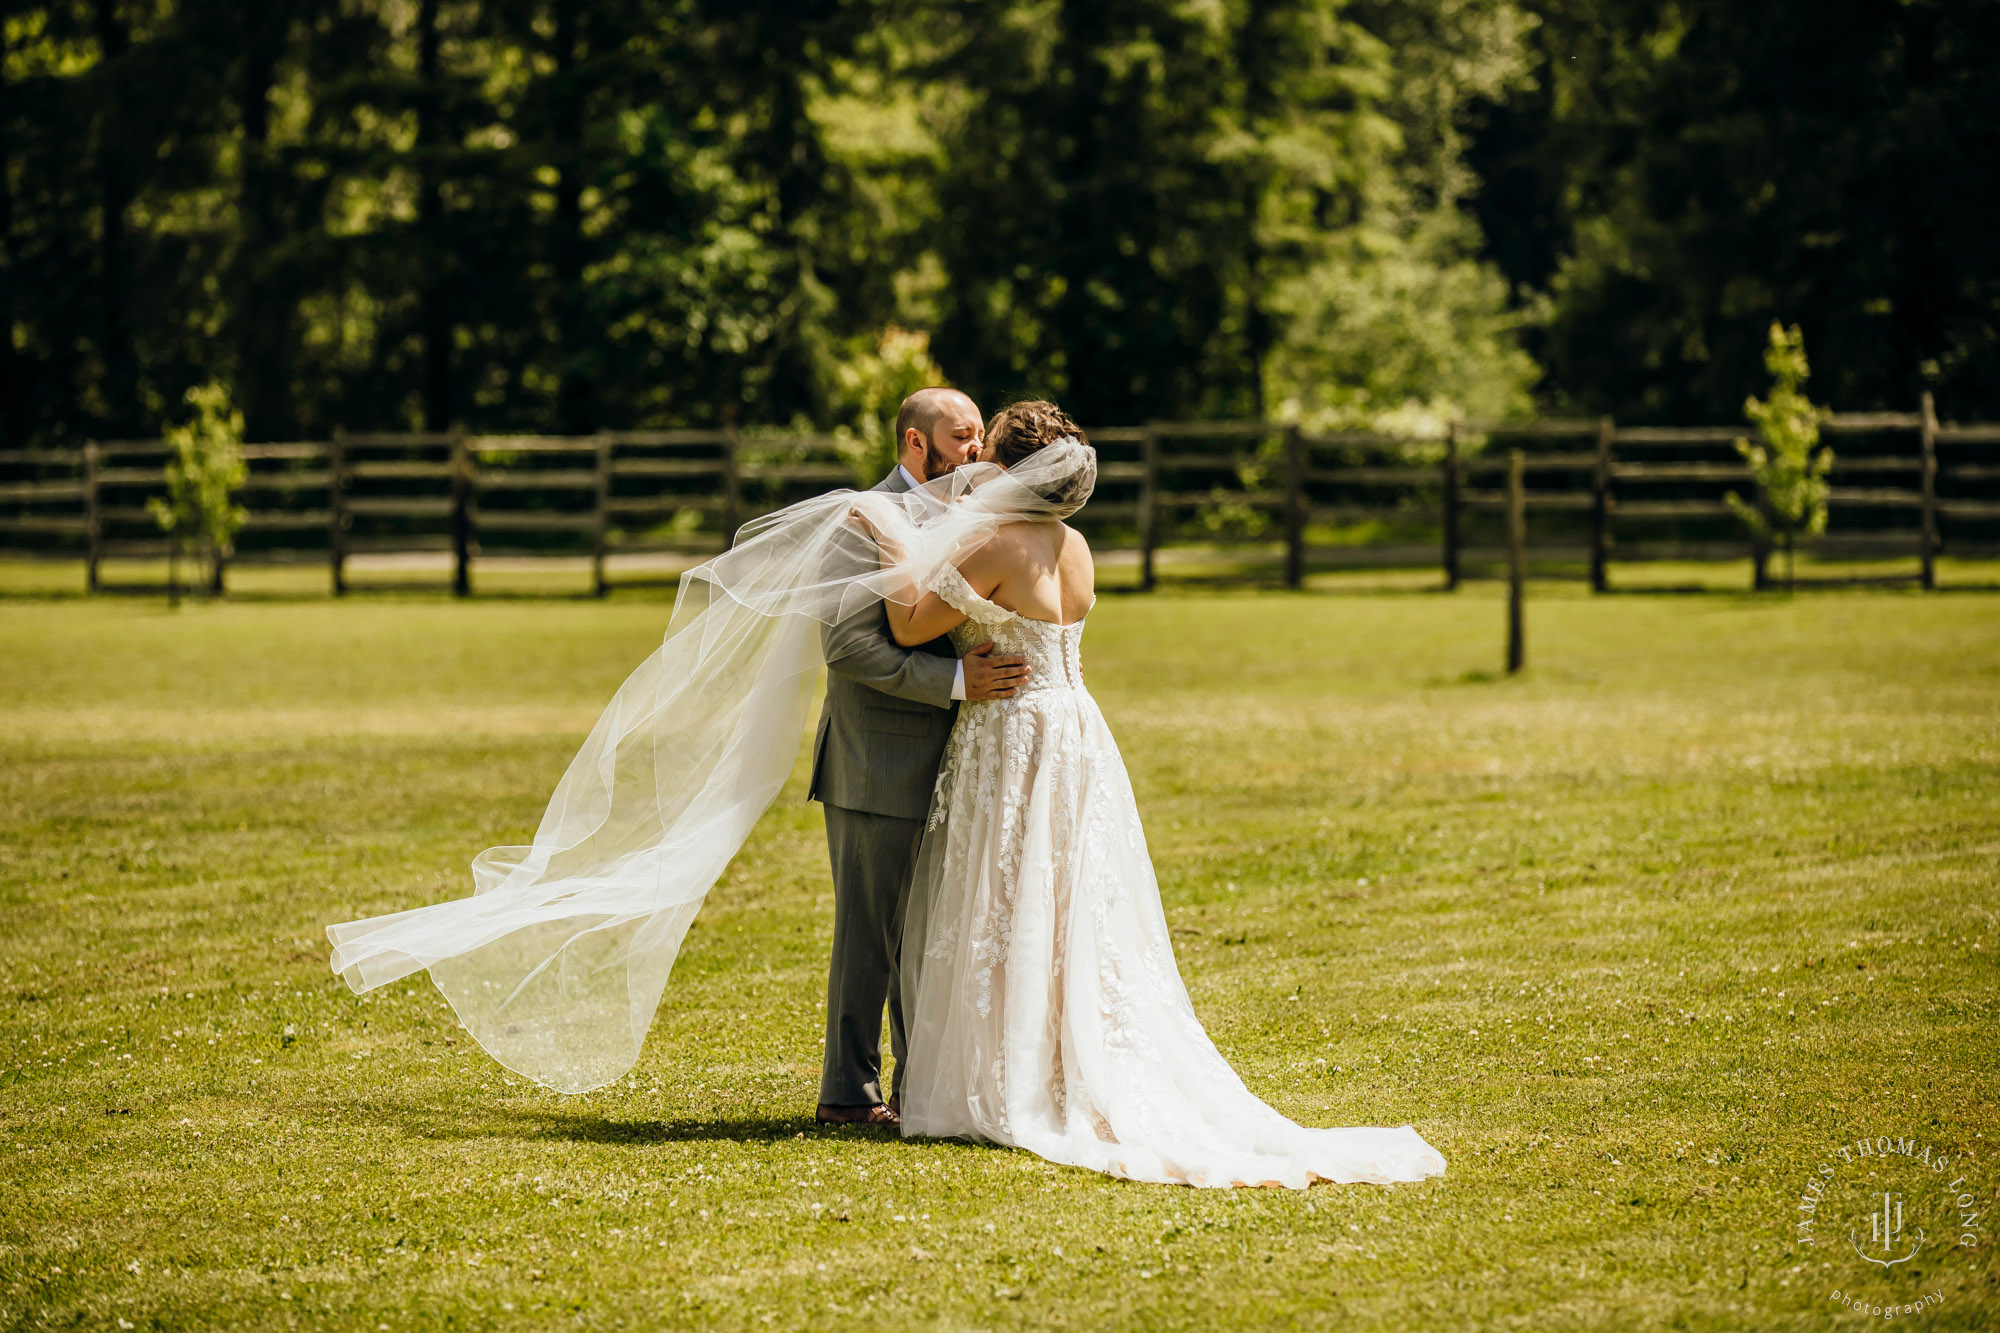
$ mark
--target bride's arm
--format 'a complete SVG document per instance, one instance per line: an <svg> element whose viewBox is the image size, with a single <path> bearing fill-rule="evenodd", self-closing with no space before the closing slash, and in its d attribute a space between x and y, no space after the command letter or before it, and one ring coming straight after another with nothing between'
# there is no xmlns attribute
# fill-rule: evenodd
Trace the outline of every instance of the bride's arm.
<svg viewBox="0 0 2000 1333"><path fill-rule="evenodd" d="M945 601L934 591L926 591L918 596L914 587L903 590L906 596L884 602L891 631L898 645L913 647L933 640L966 621L969 616ZM997 549L1002 543L996 539L967 556L957 568L973 591L984 597L992 593L1000 581L1000 553Z"/></svg>
<svg viewBox="0 0 2000 1333"><path fill-rule="evenodd" d="M892 638L902 647L915 647L934 639L967 618L940 602L936 595L919 589L913 581L906 579L897 585L883 588L884 608ZM886 569L892 569L904 560L904 549L899 539L862 503L857 503L850 513L850 521L867 532L874 542L880 563ZM928 624L941 610L951 616L934 629L920 637L910 637L914 625Z"/></svg>
<svg viewBox="0 0 2000 1333"><path fill-rule="evenodd" d="M967 614L945 601L935 591L928 591L910 601L888 601L886 605L892 635L901 646L913 647L943 635L967 620ZM975 593L983 597L990 596L1000 581L1001 541L996 538L966 557L958 566L958 571Z"/></svg>
<svg viewBox="0 0 2000 1333"><path fill-rule="evenodd" d="M889 599L885 604L892 636L900 646L914 647L928 642L950 631L968 618L966 614L948 605L934 592L926 592L912 604Z"/></svg>
<svg viewBox="0 0 2000 1333"><path fill-rule="evenodd" d="M954 696L954 677L959 669L948 659L905 649L895 644L876 605L855 606L850 613L821 627L822 650L828 667L848 679L899 698L940 708L949 707ZM827 555L823 575L829 580L855 580L880 567L880 553L864 525L856 524L851 531L840 535Z"/></svg>
<svg viewBox="0 0 2000 1333"><path fill-rule="evenodd" d="M966 621L969 617L931 591L919 589L912 581L884 591L884 608L892 636L899 646L914 647L930 642ZM985 598L1001 582L1005 541L997 535L965 558L957 568L972 590ZM884 568L898 565L903 559L903 547L894 535L877 525L865 506L857 504L850 517L873 536Z"/></svg>

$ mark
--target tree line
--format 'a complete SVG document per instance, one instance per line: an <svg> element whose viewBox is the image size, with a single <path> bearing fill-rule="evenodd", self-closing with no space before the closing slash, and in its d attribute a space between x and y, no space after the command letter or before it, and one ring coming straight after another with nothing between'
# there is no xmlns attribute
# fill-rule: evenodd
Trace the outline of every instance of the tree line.
<svg viewBox="0 0 2000 1333"><path fill-rule="evenodd" d="M84 0L0 8L0 448L152 435L187 416L190 387L224 385L252 440L371 428L551 432L720 424L874 428L899 385L944 375L991 404L1025 391L1058 396L1084 421L1257 416L1389 427L1551 408L1731 420L1762 377L1757 352L1773 317L1803 325L1826 396L1844 408L1903 406L1924 386L1963 415L1997 408L1993 182L1995 3L1729 6L1710 0L1663 8L1616 0L338 0Z"/></svg>
<svg viewBox="0 0 2000 1333"><path fill-rule="evenodd" d="M1759 362L1770 323L1799 324L1811 351L1816 395L1844 410L1911 410L1927 388L1950 418L1991 419L2000 414L2000 251L1990 241L2000 206L2000 8L1994 0L1761 0L1753 5L1723 0L1533 0L1528 84L1473 110L1469 164L1480 182L1470 204L1513 291L1545 294L1548 312L1522 332L1542 371L1545 400L1635 421L1739 421L1745 396L1760 390Z"/></svg>

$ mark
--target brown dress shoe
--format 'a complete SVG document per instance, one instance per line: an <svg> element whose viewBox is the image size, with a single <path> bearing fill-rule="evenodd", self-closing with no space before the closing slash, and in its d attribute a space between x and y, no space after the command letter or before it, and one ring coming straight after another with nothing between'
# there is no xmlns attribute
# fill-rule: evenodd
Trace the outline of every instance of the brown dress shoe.
<svg viewBox="0 0 2000 1333"><path fill-rule="evenodd" d="M834 1107L821 1104L817 1107L815 1118L819 1123L840 1125L845 1124L855 1124L883 1128L897 1128L900 1124L899 1116L889 1105L877 1104L868 1106Z"/></svg>

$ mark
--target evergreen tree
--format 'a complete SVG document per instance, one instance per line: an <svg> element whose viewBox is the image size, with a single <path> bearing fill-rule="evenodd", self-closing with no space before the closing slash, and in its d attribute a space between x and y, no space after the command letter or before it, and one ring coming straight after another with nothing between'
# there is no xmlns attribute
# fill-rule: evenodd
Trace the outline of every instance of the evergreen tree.
<svg viewBox="0 0 2000 1333"><path fill-rule="evenodd" d="M1472 158L1486 184L1476 203L1493 255L1526 298L1545 292L1554 304L1546 335L1531 343L1548 371L1551 405L1666 420L1718 420L1752 391L1765 329L1776 317L1795 318L1812 334L1828 397L1845 409L1910 408L1926 386L1965 417L2000 411L2000 256L1982 238L2000 204L2000 89L1991 54L2000 38L2000 4L1992 0L1917 0L1889 6L1778 1L1753 7L1707 0L1662 8L1626 0L1536 0L1534 91L1489 105Z"/></svg>

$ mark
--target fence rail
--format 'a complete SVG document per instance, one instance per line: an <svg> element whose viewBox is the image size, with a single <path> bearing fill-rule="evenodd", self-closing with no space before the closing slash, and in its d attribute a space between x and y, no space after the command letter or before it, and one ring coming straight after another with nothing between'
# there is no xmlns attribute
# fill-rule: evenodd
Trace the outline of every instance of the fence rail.
<svg viewBox="0 0 2000 1333"><path fill-rule="evenodd" d="M1160 422L1090 432L1100 451L1099 494L1079 518L1100 541L1136 548L1141 586L1156 585L1160 550L1186 542L1281 541L1285 581L1297 587L1312 567L1378 567L1428 547L1447 587L1496 572L1510 556L1509 456L1518 450L1531 555L1568 557L1599 591L1609 589L1614 560L1751 558L1764 567L1726 496L1752 493L1751 475L1732 444L1747 433L1737 426L1623 427L1606 418L1458 424L1436 439L1353 431L1316 433L1268 422ZM609 432L583 438L334 432L330 440L250 444L238 563L326 561L336 594L356 587L347 565L358 554L450 551L452 589L467 595L476 558L502 551L589 556L598 593L610 588L613 560L634 553L704 554L725 549L743 522L810 494L859 481L838 442L826 437L756 438L724 429ZM2000 423L1939 423L1927 394L1918 411L1834 414L1823 427L1836 452L1823 552L1910 557L1909 579L1933 588L1937 554L2000 552ZM164 491L168 449L162 441L95 441L73 450L0 450L0 551L83 558L94 591L107 561L166 554L145 502Z"/></svg>

